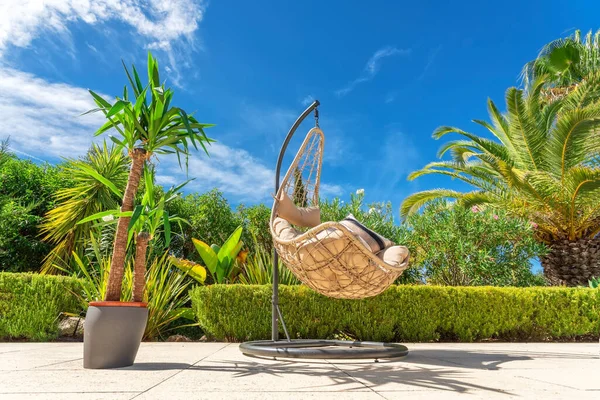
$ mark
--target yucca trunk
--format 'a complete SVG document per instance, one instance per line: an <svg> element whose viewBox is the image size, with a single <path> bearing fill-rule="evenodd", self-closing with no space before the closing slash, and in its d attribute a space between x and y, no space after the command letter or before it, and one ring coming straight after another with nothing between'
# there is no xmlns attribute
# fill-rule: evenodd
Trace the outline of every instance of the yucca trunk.
<svg viewBox="0 0 600 400"><path fill-rule="evenodd" d="M115 237L112 260L107 288L105 298L106 301L119 301L121 295L125 261L127 251L128 229L131 217L120 216L118 222ZM121 212L133 211L135 198L141 178L146 157L146 150L139 148L135 148L131 154L132 163L125 191L121 208Z"/></svg>
<svg viewBox="0 0 600 400"><path fill-rule="evenodd" d="M137 235L136 242L136 249L134 267L134 277L133 300L135 302L142 302L144 293L145 285L146 261L146 255L150 237L149 233L142 232Z"/></svg>
<svg viewBox="0 0 600 400"><path fill-rule="evenodd" d="M550 252L540 260L544 270L544 274L551 284L565 284L569 286L587 285L590 278L600 276L600 239L580 239L575 241L563 240L558 240L550 244Z"/></svg>

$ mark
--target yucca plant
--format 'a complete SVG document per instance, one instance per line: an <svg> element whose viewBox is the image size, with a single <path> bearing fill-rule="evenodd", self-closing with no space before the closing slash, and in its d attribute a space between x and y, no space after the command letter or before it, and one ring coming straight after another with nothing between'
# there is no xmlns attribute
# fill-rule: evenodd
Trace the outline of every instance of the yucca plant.
<svg viewBox="0 0 600 400"><path fill-rule="evenodd" d="M131 160L131 166L120 209L124 214L120 216L117 225L108 286L105 301L119 301L121 292L128 241L128 234L131 216L126 213L133 212L135 198L145 165L152 155L167 154L176 154L181 167L181 156L184 155L186 168L191 145L197 150L199 145L207 152L206 145L212 141L205 135L204 129L212 125L200 123L181 108L172 106L173 91L160 81L158 61L148 52L148 83L143 87L135 66L132 67L132 75L123 63L134 97L131 101L126 85L122 97L111 103L94 92L89 91L98 107L88 112L102 112L108 121L94 134L99 135L114 130L117 135L109 137L113 142L125 149ZM147 245L146 234L141 238L138 233L138 240L142 241L141 246L135 249L140 251L139 258L143 258ZM135 265L146 265L141 261Z"/></svg>
<svg viewBox="0 0 600 400"><path fill-rule="evenodd" d="M141 301L148 303L148 321L145 329L144 340L152 340L164 337L172 323L181 318L193 320L193 316L190 309L186 306L189 301L188 288L193 281L187 278L186 274L172 267L167 251L151 259L146 274L146 285ZM103 299L107 290L111 261L111 256L103 253L95 236L92 233L89 244L89 255L82 257L74 253L73 255L76 267L70 274L82 280L82 293L77 294L81 300L84 308L89 302ZM121 297L125 302L133 298L135 291L133 260L128 257Z"/></svg>
<svg viewBox="0 0 600 400"><path fill-rule="evenodd" d="M99 212L117 208L127 180L127 171L128 159L122 150L121 146L108 146L105 141L102 145L93 144L86 156L80 159L67 159L64 165L64 171L75 184L71 187L62 189L56 193L55 198L57 206L46 214L43 222L40 226L43 240L51 243L55 246L45 259L41 269L42 273L52 273L57 271L57 264L63 266L68 265L72 253L78 244L84 246L92 228L92 222L78 223L83 219Z"/></svg>
<svg viewBox="0 0 600 400"><path fill-rule="evenodd" d="M154 181L154 169L147 164L144 169L144 191L141 201L132 212L123 212L117 209L100 212L85 218L78 223L81 224L95 220L99 220L97 226L102 227L117 222L119 217L126 216L131 217L128 229L128 245L135 238L136 249L135 250L136 258L133 301L138 302L142 301L144 289L145 263L148 244L159 233L164 237L163 246L169 248L171 241L171 224L178 224L181 232L181 224L188 224L185 220L175 215L170 215L166 207L168 203L181 195L180 190L189 182L187 181L175 187L170 188L167 192L157 191ZM155 244L155 248L160 247Z"/></svg>
<svg viewBox="0 0 600 400"><path fill-rule="evenodd" d="M411 174L409 179L431 174L446 175L474 186L476 190L466 193L441 189L430 190L413 194L404 200L400 210L403 217L415 212L423 205L436 198L456 198L459 204L468 207L485 204L505 210L511 214L526 219L534 225L536 238L549 246L550 251L541 261L546 276L552 282L562 282L572 285L586 283L591 276L600 274L600 242L596 237L600 231L600 169L590 165L590 160L600 152L600 105L597 100L600 87L600 76L595 73L579 84L575 90L551 103L545 103L541 93L546 81L539 79L527 93L512 87L506 93L507 114L501 114L490 99L488 106L491 122L474 120L478 124L489 130L496 140L492 140L452 127L440 127L434 133L434 138L439 139L450 133L457 133L462 139L449 142L442 146L438 156L450 153L452 160L434 162Z"/></svg>

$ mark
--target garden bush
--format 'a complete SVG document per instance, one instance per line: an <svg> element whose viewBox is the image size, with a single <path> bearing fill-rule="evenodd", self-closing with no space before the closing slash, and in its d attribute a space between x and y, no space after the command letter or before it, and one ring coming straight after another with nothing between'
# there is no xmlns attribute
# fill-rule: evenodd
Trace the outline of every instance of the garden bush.
<svg viewBox="0 0 600 400"><path fill-rule="evenodd" d="M54 193L61 188L67 187L72 184L68 176L63 173L61 167L53 166L49 164L36 164L29 160L20 159L8 151L8 143L5 141L0 144L0 271L23 272L38 270L43 259L52 248L39 237L39 225L45 213L55 207Z"/></svg>
<svg viewBox="0 0 600 400"><path fill-rule="evenodd" d="M456 287L400 285L392 287L377 297L360 300L345 300L326 298L303 286L280 286L280 304L290 335L294 338L319 338L350 337L360 340L391 341L419 341L458 340L467 342L488 339L511 340L565 340L600 334L600 291L587 288L536 288ZM248 285L216 285L207 287L197 287L191 291L192 305L200 325L207 335L219 340L239 341L269 339L271 330L271 287Z"/></svg>
<svg viewBox="0 0 600 400"><path fill-rule="evenodd" d="M545 286L545 281L542 275L532 273L532 261L547 253L545 246L535 240L533 226L526 221L512 217L502 210L494 210L481 207L465 208L457 204L444 201L435 201L424 207L423 213L410 215L402 226L403 235L399 242L408 246L411 252L411 271L415 271L423 281L437 285L462 286Z"/></svg>
<svg viewBox="0 0 600 400"><path fill-rule="evenodd" d="M81 309L81 305L74 293L80 290L80 281L74 278L20 273L0 273L0 340L25 339L36 341L45 341L55 339L58 335L58 327L59 317L62 312L79 313Z"/></svg>

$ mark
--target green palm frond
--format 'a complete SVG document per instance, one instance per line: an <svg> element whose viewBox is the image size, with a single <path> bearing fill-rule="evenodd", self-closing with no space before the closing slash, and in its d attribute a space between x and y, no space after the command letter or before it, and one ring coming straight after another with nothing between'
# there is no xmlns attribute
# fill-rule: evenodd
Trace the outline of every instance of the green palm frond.
<svg viewBox="0 0 600 400"><path fill-rule="evenodd" d="M525 88L529 88L539 77L544 75L549 76L544 87L551 88L569 87L583 80L591 73L600 70L600 29L594 33L590 30L582 40L581 33L578 29L570 37L554 40L543 47L536 58L525 65L521 73L521 78Z"/></svg>
<svg viewBox="0 0 600 400"><path fill-rule="evenodd" d="M416 212L425 204L440 197L455 198L458 204L465 206L488 203L536 223L539 239L547 241L562 238L574 239L591 237L600 231L600 165L597 161L600 156L600 79L594 74L579 83L577 88L551 101L545 101L543 87L548 83L539 77L528 92L514 88L509 89L506 94L507 113L501 114L493 102L487 101L491 122L474 120L495 135L496 140L486 139L453 127L440 127L433 133L436 139L454 132L464 138L444 143L439 152L440 159L450 153L451 159L433 162L409 175L409 180L432 174L449 176L469 184L478 190L467 193L438 189L417 193L408 197L401 206L402 217Z"/></svg>
<svg viewBox="0 0 600 400"><path fill-rule="evenodd" d="M433 189L412 194L405 199L401 206L400 213L403 219L404 218L411 214L415 213L424 205L434 200L446 198L451 198L458 199L465 195L463 193L445 189Z"/></svg>

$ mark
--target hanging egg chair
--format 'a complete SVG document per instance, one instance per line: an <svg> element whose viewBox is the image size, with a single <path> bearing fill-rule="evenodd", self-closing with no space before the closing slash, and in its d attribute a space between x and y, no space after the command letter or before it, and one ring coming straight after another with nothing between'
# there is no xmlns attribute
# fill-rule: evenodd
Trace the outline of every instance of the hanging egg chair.
<svg viewBox="0 0 600 400"><path fill-rule="evenodd" d="M245 355L272 357L322 359L375 359L404 357L409 351L401 344L391 343L326 340L291 340L288 333L278 302L278 261L280 257L289 270L304 284L319 293L332 298L358 299L376 296L390 286L408 266L408 250L403 246L396 246L376 233L369 230L352 218L341 221L320 223L319 191L325 136L318 123L318 108L320 102L316 101L304 111L291 128L281 148L276 168L274 201L270 221L270 230L274 245L272 319L272 339L268 341L253 341L240 344L240 349ZM316 125L309 131L280 184L281 165L288 145L297 128L314 109ZM281 322L287 340L279 340L279 322ZM372 241L377 249L376 253L367 241ZM357 234L357 229L364 233L363 237Z"/></svg>

